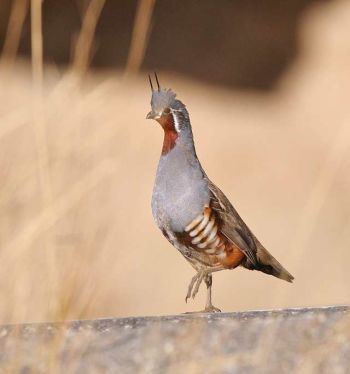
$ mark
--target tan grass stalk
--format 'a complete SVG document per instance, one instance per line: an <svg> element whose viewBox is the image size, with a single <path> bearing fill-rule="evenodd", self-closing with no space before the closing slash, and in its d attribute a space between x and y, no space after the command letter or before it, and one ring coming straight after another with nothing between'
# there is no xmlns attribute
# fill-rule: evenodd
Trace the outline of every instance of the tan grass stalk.
<svg viewBox="0 0 350 374"><path fill-rule="evenodd" d="M303 252L307 250L307 246L310 244L312 236L323 207L330 193L331 189L341 165L349 153L350 145L350 133L349 120L345 120L339 128L335 136L333 141L329 146L329 151L317 178L312 188L300 217L299 222L294 239L290 242L290 251L295 259L294 264L302 257Z"/></svg>
<svg viewBox="0 0 350 374"><path fill-rule="evenodd" d="M16 111L12 111L5 115L1 116L1 121L2 125L0 127L0 139L12 133L28 122L28 116L30 108L29 107L29 103L27 108L27 105L22 108L20 108Z"/></svg>
<svg viewBox="0 0 350 374"><path fill-rule="evenodd" d="M87 8L84 16L80 33L77 40L76 46L74 52L72 65L73 71L82 74L84 74L88 68L91 56L91 51L96 27L105 3L105 0L91 0Z"/></svg>
<svg viewBox="0 0 350 374"><path fill-rule="evenodd" d="M83 197L98 185L101 181L115 173L116 165L106 160L102 162L94 169L82 178L73 186L68 189L66 193L55 200L52 205L46 206L37 217L34 217L25 228L21 231L8 243L3 247L0 256L4 256L6 260L15 263L25 251L39 235L47 231L54 226L54 224L72 209L76 204L80 202Z"/></svg>
<svg viewBox="0 0 350 374"><path fill-rule="evenodd" d="M44 115L43 90L43 46L42 23L42 0L31 0L31 37L32 59L33 98L33 121L37 155L37 166L39 179L39 183L42 195L42 209L52 206L52 190L49 166L49 154L47 140L46 125ZM50 297L48 301L48 314L53 318L58 309L57 300L57 281L55 255L55 249L51 238L47 234L44 237L44 245L46 253L47 269L49 293Z"/></svg>
<svg viewBox="0 0 350 374"><path fill-rule="evenodd" d="M151 23L155 2L155 0L139 0L133 29L131 41L125 72L126 75L130 74L134 74L139 71L143 61L147 46L149 38L151 27Z"/></svg>
<svg viewBox="0 0 350 374"><path fill-rule="evenodd" d="M296 228L294 237L289 241L289 258L291 263L300 264L295 270L289 269L295 277L297 282L298 277L303 271L304 262L302 261L303 255L307 250L308 245L312 244L311 239L321 213L323 207L328 198L333 184L337 176L339 169L349 152L350 146L350 135L349 120L345 119L343 123L339 128L333 140L329 145L329 149L322 167L305 202L304 208L300 215L297 228ZM286 304L290 297L287 288L285 294L276 293L272 298L279 301L280 305ZM309 263L304 266L310 266Z"/></svg>
<svg viewBox="0 0 350 374"><path fill-rule="evenodd" d="M32 63L32 68L33 82L36 90L41 90L43 82L43 46L42 23L42 0L31 0L31 41Z"/></svg>
<svg viewBox="0 0 350 374"><path fill-rule="evenodd" d="M15 0L12 6L8 24L2 53L1 61L1 65L11 64L15 58L18 50L19 44L24 22L28 11L28 7L29 3L28 0Z"/></svg>

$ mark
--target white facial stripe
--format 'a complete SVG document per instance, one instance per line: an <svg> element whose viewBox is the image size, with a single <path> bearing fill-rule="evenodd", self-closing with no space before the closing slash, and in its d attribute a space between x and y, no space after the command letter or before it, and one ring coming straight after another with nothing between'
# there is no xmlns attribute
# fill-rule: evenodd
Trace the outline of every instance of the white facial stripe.
<svg viewBox="0 0 350 374"><path fill-rule="evenodd" d="M179 120L177 116L177 113L175 112L179 112L179 110L171 109L171 112L173 116L174 124L175 128L178 133L181 131L180 126Z"/></svg>

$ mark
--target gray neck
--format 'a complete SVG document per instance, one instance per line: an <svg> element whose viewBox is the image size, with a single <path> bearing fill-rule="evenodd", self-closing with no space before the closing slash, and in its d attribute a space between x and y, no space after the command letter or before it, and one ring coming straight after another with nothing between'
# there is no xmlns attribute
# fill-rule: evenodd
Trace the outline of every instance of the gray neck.
<svg viewBox="0 0 350 374"><path fill-rule="evenodd" d="M178 122L181 127L175 145L168 153L161 156L158 167L152 201L152 208L157 224L161 227L167 224L176 232L182 232L186 226L203 211L203 207L209 203L209 193L208 184L203 170L196 155L190 123Z"/></svg>
<svg viewBox="0 0 350 374"><path fill-rule="evenodd" d="M182 152L190 162L196 161L198 162L194 143L192 130L188 112L181 102L182 106L180 110L175 110L172 112L176 129L178 132L178 137L176 141L175 147L168 153L170 153L175 150L175 152Z"/></svg>
<svg viewBox="0 0 350 374"><path fill-rule="evenodd" d="M193 137L192 131L190 127L181 130L175 144L175 147L168 153L170 153L175 150L175 152L182 152L187 157L192 160L192 158L197 159L195 147Z"/></svg>

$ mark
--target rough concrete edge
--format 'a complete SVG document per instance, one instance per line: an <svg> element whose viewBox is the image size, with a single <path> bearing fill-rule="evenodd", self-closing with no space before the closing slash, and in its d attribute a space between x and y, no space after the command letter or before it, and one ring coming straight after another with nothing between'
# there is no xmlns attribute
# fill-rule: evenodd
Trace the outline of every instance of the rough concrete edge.
<svg viewBox="0 0 350 374"><path fill-rule="evenodd" d="M112 317L104 317L93 319L70 320L62 321L37 321L22 323L13 323L0 325L0 328L16 328L30 326L55 325L56 326L73 325L79 323L92 323L112 321L127 322L131 320L137 320L141 319L146 322L153 321L164 321L171 320L175 318L183 320L190 320L208 318L208 317L217 319L230 317L231 318L239 318L244 316L246 318L256 318L260 316L274 316L284 314L290 314L295 315L299 313L310 312L327 312L332 311L343 312L350 311L350 304L342 304L340 305L332 305L312 307L293 307L289 308L267 309L252 310L216 313L188 313L164 315L144 316Z"/></svg>

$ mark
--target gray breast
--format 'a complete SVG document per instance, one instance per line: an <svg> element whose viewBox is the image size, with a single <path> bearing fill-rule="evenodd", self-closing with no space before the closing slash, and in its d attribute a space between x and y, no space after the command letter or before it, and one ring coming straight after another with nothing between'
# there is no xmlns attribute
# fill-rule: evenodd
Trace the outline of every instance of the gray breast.
<svg viewBox="0 0 350 374"><path fill-rule="evenodd" d="M204 176L198 160L191 152L186 151L180 146L176 146L166 155L161 157L159 162L152 200L152 209L153 215L159 227L168 226L176 232L182 232L187 225L203 211L204 206L209 203L209 191L208 184Z"/></svg>

